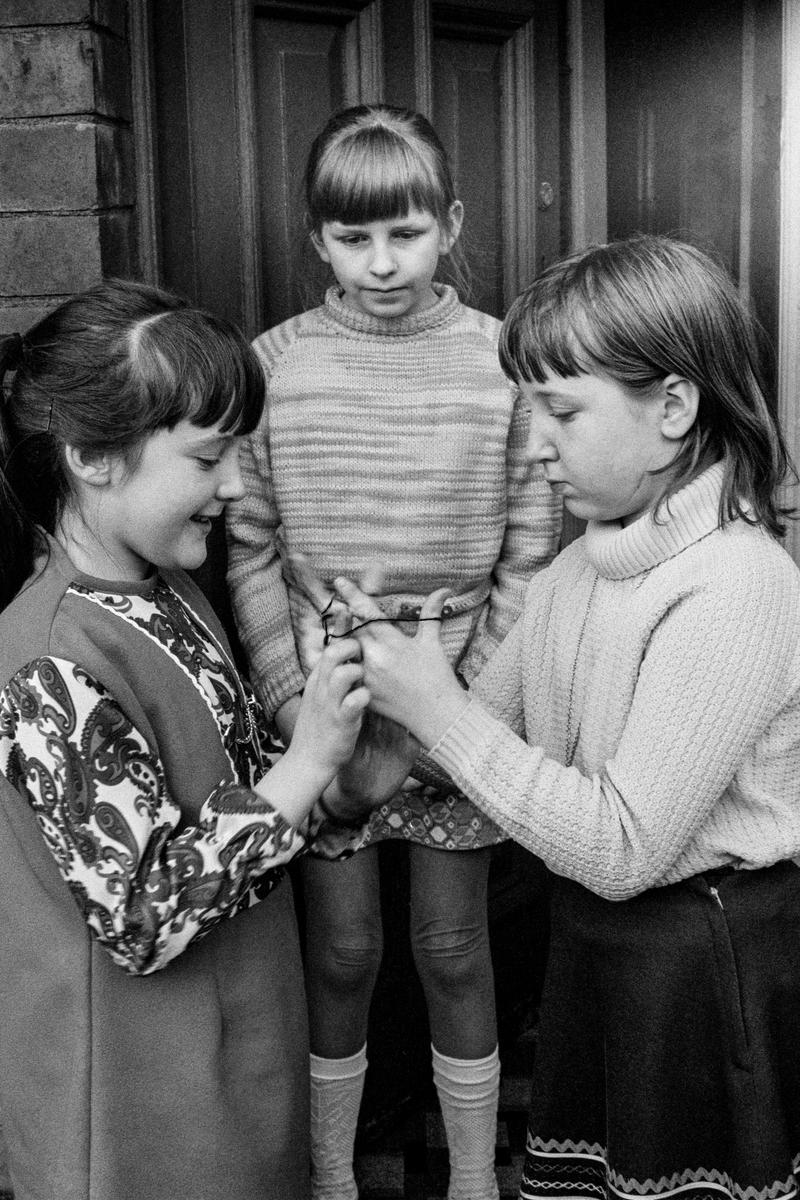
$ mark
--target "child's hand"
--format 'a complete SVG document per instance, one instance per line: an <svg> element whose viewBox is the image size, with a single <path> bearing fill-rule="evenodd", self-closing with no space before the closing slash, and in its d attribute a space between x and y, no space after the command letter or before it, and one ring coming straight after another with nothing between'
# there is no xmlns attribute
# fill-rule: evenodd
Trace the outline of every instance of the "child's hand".
<svg viewBox="0 0 800 1200"><path fill-rule="evenodd" d="M393 627L373 599L347 579L337 579L335 585L339 596L345 601L353 616L353 636L361 645L365 684L369 691L371 706L378 712L392 719L410 731L427 748L433 745L463 710L468 700L455 675L440 644L438 623L443 605L449 594L448 589L440 589L427 598L421 609L419 629L411 639Z"/></svg>
<svg viewBox="0 0 800 1200"><path fill-rule="evenodd" d="M294 629L298 658L305 673L309 674L317 662L328 640L338 638L349 632L352 622L352 616L348 607L323 581L316 572L307 556L300 552L292 552L285 555L290 580L312 605L313 609L294 616ZM359 580L360 590L367 594L379 594L382 589L384 573L380 563L374 562L367 565Z"/></svg>
<svg viewBox="0 0 800 1200"><path fill-rule="evenodd" d="M368 810L379 806L391 798L404 783L420 749L419 743L407 730L390 719L369 711L365 715L353 756L340 770L337 778L340 800L337 807L340 811L346 806L351 813Z"/></svg>
<svg viewBox="0 0 800 1200"><path fill-rule="evenodd" d="M369 693L363 685L363 667L359 661L360 647L354 639L346 638L332 643L323 652L307 680L288 753L307 764L313 764L321 779L321 788L327 785L337 772L352 756L355 750L364 712L369 701Z"/></svg>
<svg viewBox="0 0 800 1200"><path fill-rule="evenodd" d="M326 634L340 636L350 630L350 614L346 606L319 577L307 557L299 552L287 553L288 575L292 583L306 598L314 608L294 615L294 631L299 661L305 673L309 674L318 662L325 646Z"/></svg>

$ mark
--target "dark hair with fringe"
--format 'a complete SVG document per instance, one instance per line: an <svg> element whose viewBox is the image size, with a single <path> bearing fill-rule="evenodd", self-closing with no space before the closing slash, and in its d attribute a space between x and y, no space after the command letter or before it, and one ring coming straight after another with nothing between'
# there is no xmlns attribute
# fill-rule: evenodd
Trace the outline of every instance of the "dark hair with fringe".
<svg viewBox="0 0 800 1200"><path fill-rule="evenodd" d="M0 339L0 575L0 609L11 600L33 569L34 560L43 545L42 530L52 533L72 491L63 448L68 444L90 454L120 453L134 469L145 438L161 428L172 428L185 417L203 428L220 423L224 430L246 435L257 426L264 403L264 375L254 351L235 325L162 290L136 282L112 279L98 284L60 305L26 333ZM3 381L7 371L15 372L4 397Z"/></svg>
<svg viewBox="0 0 800 1200"><path fill-rule="evenodd" d="M666 485L660 504L715 462L725 463L719 514L720 526L737 517L763 526L777 538L785 534L785 518L794 512L777 504L776 488L795 474L779 424L766 398L766 385L759 352L756 325L747 312L728 273L707 254L691 245L665 236L639 235L604 245L591 246L546 269L512 304L501 329L499 352L502 369L514 382L543 382L547 371L565 377L597 372L640 394L646 394L672 372L697 384L700 395L697 419L670 466L671 482Z"/></svg>
<svg viewBox="0 0 800 1200"><path fill-rule="evenodd" d="M451 229L450 209L457 198L447 155L435 130L422 114L401 107L381 104L352 106L334 114L313 141L307 160L304 181L307 231L318 235L326 222L338 221L349 226L406 216L412 208L431 213L445 232ZM459 238L447 256L454 283L463 294L469 292L469 273Z"/></svg>

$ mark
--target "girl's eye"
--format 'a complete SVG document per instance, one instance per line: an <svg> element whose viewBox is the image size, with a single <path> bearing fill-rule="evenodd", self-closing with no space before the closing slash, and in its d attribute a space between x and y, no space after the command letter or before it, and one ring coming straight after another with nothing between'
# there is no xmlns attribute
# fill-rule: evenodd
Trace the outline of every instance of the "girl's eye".
<svg viewBox="0 0 800 1200"><path fill-rule="evenodd" d="M412 240L421 236L421 232L417 230L409 229L395 232L396 237L401 240Z"/></svg>
<svg viewBox="0 0 800 1200"><path fill-rule="evenodd" d="M210 458L198 457L196 460L203 470L211 470L218 465L221 460L218 458Z"/></svg>
<svg viewBox="0 0 800 1200"><path fill-rule="evenodd" d="M567 422L575 416L575 412L572 410L559 410L551 413L554 419L561 422Z"/></svg>
<svg viewBox="0 0 800 1200"><path fill-rule="evenodd" d="M358 234L353 234L351 235L344 235L339 240L341 243L347 246L354 246L364 242L364 235Z"/></svg>

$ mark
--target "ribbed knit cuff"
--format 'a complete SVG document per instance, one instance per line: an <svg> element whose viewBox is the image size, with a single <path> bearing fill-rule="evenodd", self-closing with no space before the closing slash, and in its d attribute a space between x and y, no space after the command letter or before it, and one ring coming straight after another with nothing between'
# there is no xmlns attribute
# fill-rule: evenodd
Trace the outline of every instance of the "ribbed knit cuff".
<svg viewBox="0 0 800 1200"><path fill-rule="evenodd" d="M479 760L488 750L493 737L493 727L498 724L507 731L506 727L490 714L476 698L470 696L470 701L428 752L430 758L440 766L453 778L469 775L471 765Z"/></svg>

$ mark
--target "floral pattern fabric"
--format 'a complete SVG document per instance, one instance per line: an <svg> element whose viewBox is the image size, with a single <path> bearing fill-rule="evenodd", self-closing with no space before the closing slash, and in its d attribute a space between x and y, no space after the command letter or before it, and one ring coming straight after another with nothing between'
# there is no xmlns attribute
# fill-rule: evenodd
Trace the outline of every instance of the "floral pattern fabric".
<svg viewBox="0 0 800 1200"><path fill-rule="evenodd" d="M146 974L160 969L219 921L260 900L280 880L282 868L305 844L305 838L251 789L281 748L264 735L250 694L210 632L173 590L159 580L148 596L107 594L76 585L70 591L135 625L186 671L212 712L231 763L231 780L221 782L203 802L196 825L179 829L183 814L168 792L163 765L112 695L80 666L59 657L43 656L25 665L0 693L0 770L32 806L46 842L90 929L118 965L133 974Z"/></svg>

